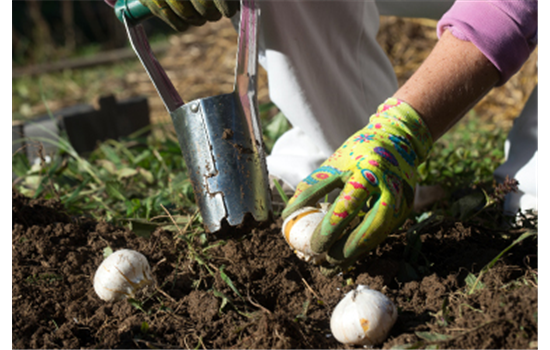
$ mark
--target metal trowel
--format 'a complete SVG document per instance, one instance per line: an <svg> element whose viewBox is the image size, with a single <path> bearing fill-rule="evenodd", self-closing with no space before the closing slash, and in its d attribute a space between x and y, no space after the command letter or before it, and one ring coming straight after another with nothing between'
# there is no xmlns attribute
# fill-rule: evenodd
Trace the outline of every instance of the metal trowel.
<svg viewBox="0 0 550 350"><path fill-rule="evenodd" d="M235 83L233 92L226 94L198 99L185 104L150 48L146 34L140 22L151 15L147 8L140 4L138 0L119 0L115 7L116 14L124 24L133 48L146 70L171 116L194 189L195 198L203 220L203 225L208 232L216 232L227 226L236 226L241 224L254 225L268 220L272 212L271 198L257 100L257 33L259 13L255 0L241 0ZM254 220L248 222L249 213Z"/></svg>

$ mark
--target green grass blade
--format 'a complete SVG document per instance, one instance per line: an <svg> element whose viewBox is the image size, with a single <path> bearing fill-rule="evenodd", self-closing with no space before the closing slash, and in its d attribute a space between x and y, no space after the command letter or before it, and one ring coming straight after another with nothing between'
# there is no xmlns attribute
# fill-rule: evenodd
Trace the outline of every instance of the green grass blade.
<svg viewBox="0 0 550 350"><path fill-rule="evenodd" d="M285 206L287 205L289 200L288 196L284 193L284 191L278 180L274 178L273 181L276 188L278 192L285 204Z"/></svg>
<svg viewBox="0 0 550 350"><path fill-rule="evenodd" d="M223 281L237 294L240 298L244 300L243 296L240 293L237 289L232 281L229 276L226 275L224 271L225 265L222 265L219 270L220 271L220 275Z"/></svg>
<svg viewBox="0 0 550 350"><path fill-rule="evenodd" d="M434 332L422 332L418 331L414 333L418 336L418 337L431 342L438 342L445 341L453 339L453 336L447 335L442 334Z"/></svg>
<svg viewBox="0 0 550 350"><path fill-rule="evenodd" d="M122 186L119 182L115 181L107 181L106 186L105 184L105 189L108 195L122 201L126 201L127 199L125 195L123 194L123 190Z"/></svg>
<svg viewBox="0 0 550 350"><path fill-rule="evenodd" d="M484 267L482 271L486 271L493 267L500 258L513 247L517 244L529 237L536 235L537 235L537 231L529 231L524 233L519 237L511 244L500 253L485 267Z"/></svg>
<svg viewBox="0 0 550 350"><path fill-rule="evenodd" d="M65 205L71 204L80 194L83 189L87 186L90 180L88 179L87 179L83 181L85 182L80 183L78 187L71 193L70 197L64 200Z"/></svg>
<svg viewBox="0 0 550 350"><path fill-rule="evenodd" d="M102 182L98 176L93 170L94 167L86 160L78 155L70 143L57 135L53 134L53 136L57 137L57 140L53 140L48 138L42 137L37 137L23 138L20 140L27 141L39 141L51 144L64 151L77 161L82 168L97 182L95 183L101 184ZM43 127L44 130L50 131Z"/></svg>
<svg viewBox="0 0 550 350"><path fill-rule="evenodd" d="M472 294L476 290L479 283L483 274L493 267L500 258L507 252L517 244L529 237L534 235L538 235L536 231L529 231L524 233L519 237L500 253L480 271L480 273L468 292L468 294Z"/></svg>

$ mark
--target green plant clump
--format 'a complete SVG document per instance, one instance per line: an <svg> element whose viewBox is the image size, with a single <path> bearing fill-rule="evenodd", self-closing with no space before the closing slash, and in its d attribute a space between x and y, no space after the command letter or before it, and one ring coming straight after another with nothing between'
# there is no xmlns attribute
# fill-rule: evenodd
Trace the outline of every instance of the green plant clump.
<svg viewBox="0 0 550 350"><path fill-rule="evenodd" d="M492 128L484 123L471 111L466 117L436 142L427 160L418 168L422 179L420 184L439 184L451 191L493 181L493 171L504 162L504 144L508 133L498 128Z"/></svg>
<svg viewBox="0 0 550 350"><path fill-rule="evenodd" d="M147 130L140 131L123 140L107 140L99 144L96 150L85 156L79 155L72 146L65 135L58 136L50 131L51 138L22 139L27 143L54 143L59 152L52 155L39 154L35 164L31 164L23 152L18 152L12 156L13 173L18 177L14 183L14 187L23 194L29 197L51 199L58 199L65 207L68 212L74 215L88 215L96 219L129 224L134 231L144 230L149 231L162 223L175 228L165 209L172 215L177 224L186 224L190 216L197 211L192 186L178 141L172 128L160 123L150 127L149 134L145 136ZM281 113L269 118L274 108L273 104L260 105L260 111L264 120L264 142L269 149L276 139L290 127Z"/></svg>

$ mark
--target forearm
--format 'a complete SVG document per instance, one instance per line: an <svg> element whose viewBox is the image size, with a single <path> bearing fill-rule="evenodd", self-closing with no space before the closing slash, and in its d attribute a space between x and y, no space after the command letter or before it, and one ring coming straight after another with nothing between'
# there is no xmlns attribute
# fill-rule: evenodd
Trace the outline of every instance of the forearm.
<svg viewBox="0 0 550 350"><path fill-rule="evenodd" d="M428 126L434 141L439 138L463 116L486 94L496 85L500 78L499 72L495 67L473 43L455 38L450 32L445 32L428 57L420 67L413 75L393 96L406 102L416 110Z"/></svg>

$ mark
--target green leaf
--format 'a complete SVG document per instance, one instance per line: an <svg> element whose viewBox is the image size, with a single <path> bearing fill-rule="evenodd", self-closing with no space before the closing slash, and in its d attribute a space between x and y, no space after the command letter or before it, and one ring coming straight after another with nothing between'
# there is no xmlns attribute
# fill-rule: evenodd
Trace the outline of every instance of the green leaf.
<svg viewBox="0 0 550 350"><path fill-rule="evenodd" d="M147 314L148 313L144 310L142 302L132 298L128 298L127 300L129 304L136 308L137 309Z"/></svg>
<svg viewBox="0 0 550 350"><path fill-rule="evenodd" d="M508 251L514 246L530 236L531 236L539 234L535 231L529 231L524 233L519 237L511 244L495 257L487 266L482 269L486 271L494 266L499 259Z"/></svg>
<svg viewBox="0 0 550 350"><path fill-rule="evenodd" d="M220 275L223 281L237 294L240 298L244 300L244 299L235 286L229 276L226 275L224 271L225 265L222 265L219 270L220 271Z"/></svg>
<svg viewBox="0 0 550 350"><path fill-rule="evenodd" d="M449 335L439 334L441 333L429 332L415 332L415 333L418 337L431 342L436 342L447 341L453 339L453 336Z"/></svg>
<svg viewBox="0 0 550 350"><path fill-rule="evenodd" d="M79 184L79 185L71 194L68 198L64 200L64 202L66 206L70 204L77 199L78 195L79 196L81 191L87 186L90 180L90 178L88 178Z"/></svg>
<svg viewBox="0 0 550 350"><path fill-rule="evenodd" d="M272 102L267 102L259 105L259 113L262 114L267 112L274 108L276 108L275 104Z"/></svg>
<svg viewBox="0 0 550 350"><path fill-rule="evenodd" d="M21 177L27 174L31 167L27 157L21 152L20 152L12 156L12 170L17 176Z"/></svg>
<svg viewBox="0 0 550 350"><path fill-rule="evenodd" d="M394 349L398 350L405 349L418 349L425 348L425 344L424 341L417 341L419 342L404 344L400 344L392 346L390 349Z"/></svg>
<svg viewBox="0 0 550 350"><path fill-rule="evenodd" d="M475 312L482 313L483 313L483 311L479 309L477 309L470 305L466 303L463 303L459 305L459 309L458 314L459 314L459 318L462 318L463 316L462 311L463 307L466 307Z"/></svg>
<svg viewBox="0 0 550 350"><path fill-rule="evenodd" d="M290 125L284 114L280 112L272 118L269 124L265 128L265 135L274 140L275 140L279 137L290 128Z"/></svg>
<svg viewBox="0 0 550 350"><path fill-rule="evenodd" d="M431 313L430 311L430 315L434 317L438 325L442 327L447 327L450 321L448 306L449 302L448 301L448 297L445 297L442 304L441 309L436 313Z"/></svg>
<svg viewBox="0 0 550 350"><path fill-rule="evenodd" d="M299 319L306 320L307 318L307 312L308 312L311 301L308 299L303 303L302 308L302 312L298 315L296 316L295 321L298 321Z"/></svg>
<svg viewBox="0 0 550 350"><path fill-rule="evenodd" d="M134 219L128 219L128 221L130 225L130 230L134 232L137 236L147 238L149 238L152 232L154 232L159 226L159 224L152 223L146 220Z"/></svg>
<svg viewBox="0 0 550 350"><path fill-rule="evenodd" d="M97 161L96 159L96 164L101 167L105 169L108 173L112 175L116 175L117 171L116 165L113 162L106 159L98 159Z"/></svg>
<svg viewBox="0 0 550 350"><path fill-rule="evenodd" d="M149 324L145 321L143 321L141 325L140 330L142 334L147 334L149 329Z"/></svg>
<svg viewBox="0 0 550 350"><path fill-rule="evenodd" d="M478 280L478 277L471 273L469 273L465 279L465 282L468 288L468 294L471 294L477 290L481 290L481 289L485 288L485 284Z"/></svg>
<svg viewBox="0 0 550 350"><path fill-rule="evenodd" d="M133 198L133 199L125 201L126 209L126 214L127 216L131 216L138 211L141 206L141 201L137 198Z"/></svg>
<svg viewBox="0 0 550 350"><path fill-rule="evenodd" d="M266 139L265 142L269 153L275 141L285 132L290 129L290 125L284 114L280 112L272 118L270 122L264 127L263 133Z"/></svg>
<svg viewBox="0 0 550 350"><path fill-rule="evenodd" d="M43 176L40 176L39 178L39 182L35 192L33 198L37 198L40 196L44 189L44 182L46 182L47 178Z"/></svg>
<svg viewBox="0 0 550 350"><path fill-rule="evenodd" d="M439 345L435 344L431 344L431 345L426 346L426 349L439 349Z"/></svg>
<svg viewBox="0 0 550 350"><path fill-rule="evenodd" d="M143 176L147 183L152 184L154 183L154 178L153 174L149 171L143 168L139 168L138 170L141 176Z"/></svg>
<svg viewBox="0 0 550 350"><path fill-rule="evenodd" d="M273 182L275 186L285 205L288 204L289 199L287 195L285 193L282 187L279 182L276 178L273 178Z"/></svg>
<svg viewBox="0 0 550 350"><path fill-rule="evenodd" d="M121 165L122 163L121 159L118 154L117 154L113 148L105 143L100 144L100 149L108 160L112 162L117 165Z"/></svg>
<svg viewBox="0 0 550 350"><path fill-rule="evenodd" d="M145 200L145 211L146 209L145 219L148 220L150 219L152 208L153 210L153 203L155 199L154 197L147 197Z"/></svg>
<svg viewBox="0 0 550 350"><path fill-rule="evenodd" d="M126 201L127 200L125 196L123 194L123 185L116 181L107 181L105 185L105 189L107 193L109 196L122 201Z"/></svg>
<svg viewBox="0 0 550 350"><path fill-rule="evenodd" d="M465 282L468 284L469 290L468 294L472 294L475 290L483 288L484 285L480 282L481 276L494 266L501 257L514 246L522 241L527 238L539 234L535 231L529 231L524 233L519 237L511 244L501 252L490 262L481 270L477 278L471 273L466 277Z"/></svg>
<svg viewBox="0 0 550 350"><path fill-rule="evenodd" d="M213 293L216 297L218 297L223 300L222 301L218 311L219 313L223 312L224 307L228 304L230 304L233 306L234 306L232 300L226 295L222 292L215 289L212 289Z"/></svg>
<svg viewBox="0 0 550 350"><path fill-rule="evenodd" d="M138 170L137 170L133 168L124 168L117 170L116 174L118 179L120 180L126 178L134 176L137 174L138 174Z"/></svg>
<svg viewBox="0 0 550 350"><path fill-rule="evenodd" d="M113 253L112 247L108 246L103 249L103 254L104 258L106 258Z"/></svg>
<svg viewBox="0 0 550 350"><path fill-rule="evenodd" d="M144 161L148 158L154 157L153 156L152 152L148 149L137 155L134 159L133 164L137 166L140 162Z"/></svg>

